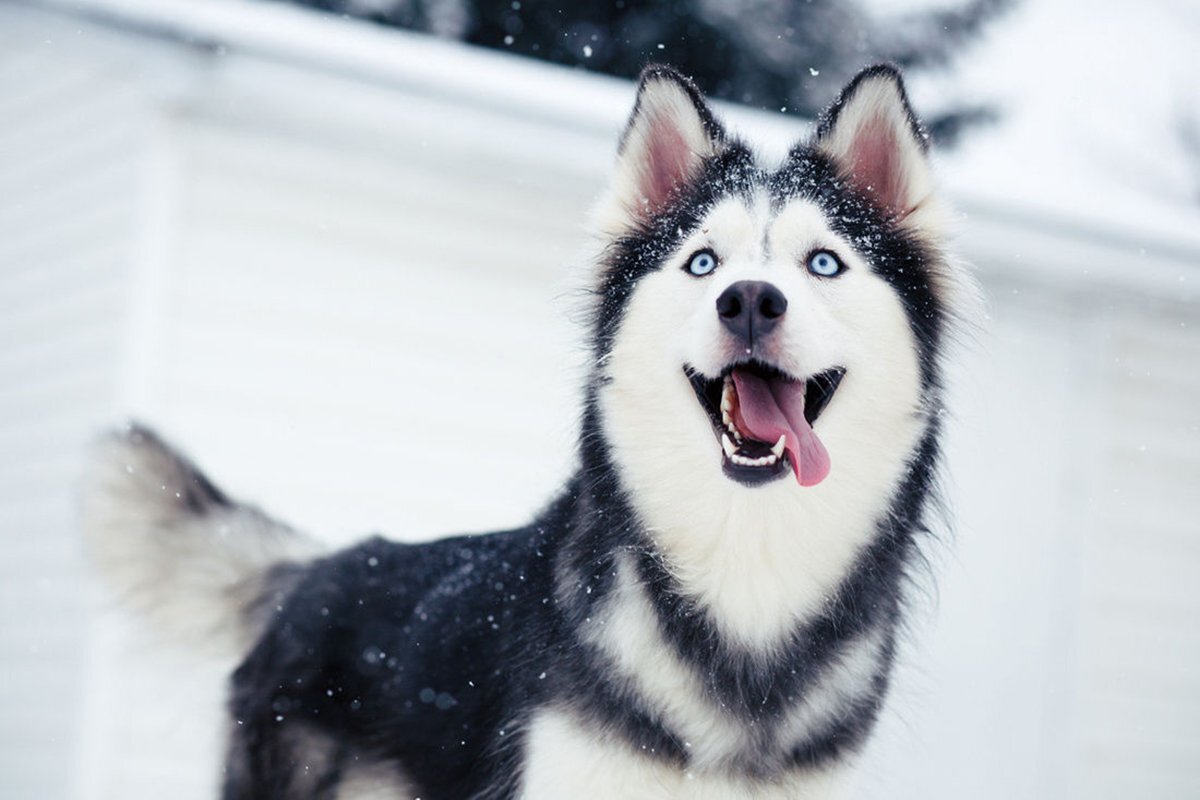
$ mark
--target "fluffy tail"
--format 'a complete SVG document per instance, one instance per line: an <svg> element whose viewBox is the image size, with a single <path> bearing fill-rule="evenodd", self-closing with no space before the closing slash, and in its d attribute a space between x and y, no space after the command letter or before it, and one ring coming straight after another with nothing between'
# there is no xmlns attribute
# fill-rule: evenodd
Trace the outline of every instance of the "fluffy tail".
<svg viewBox="0 0 1200 800"><path fill-rule="evenodd" d="M254 508L232 501L185 458L171 449L152 430L136 425L103 438L85 476L82 519L87 548L92 560L120 599L175 639L211 644L221 651L240 650L256 638L280 595L290 590L305 563L322 551L316 542Z"/></svg>

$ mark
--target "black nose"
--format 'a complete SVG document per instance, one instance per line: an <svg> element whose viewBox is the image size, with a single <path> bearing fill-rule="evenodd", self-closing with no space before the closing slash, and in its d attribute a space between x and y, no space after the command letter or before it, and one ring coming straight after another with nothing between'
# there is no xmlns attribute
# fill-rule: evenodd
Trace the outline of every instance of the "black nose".
<svg viewBox="0 0 1200 800"><path fill-rule="evenodd" d="M724 326L746 347L752 347L756 339L770 334L787 309L787 299L779 289L770 283L759 281L739 281L729 286L717 299L716 306L719 317Z"/></svg>

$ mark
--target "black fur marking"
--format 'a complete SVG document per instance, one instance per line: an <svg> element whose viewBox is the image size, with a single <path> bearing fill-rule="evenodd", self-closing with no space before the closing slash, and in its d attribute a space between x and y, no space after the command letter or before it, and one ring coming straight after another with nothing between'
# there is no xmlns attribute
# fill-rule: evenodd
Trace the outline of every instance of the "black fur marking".
<svg viewBox="0 0 1200 800"><path fill-rule="evenodd" d="M131 444L152 452L162 464L162 468L175 472L173 485L182 488L182 495L179 499L189 513L200 515L208 513L215 508L229 509L235 504L191 462L172 450L155 431L139 423L131 422L119 436Z"/></svg>

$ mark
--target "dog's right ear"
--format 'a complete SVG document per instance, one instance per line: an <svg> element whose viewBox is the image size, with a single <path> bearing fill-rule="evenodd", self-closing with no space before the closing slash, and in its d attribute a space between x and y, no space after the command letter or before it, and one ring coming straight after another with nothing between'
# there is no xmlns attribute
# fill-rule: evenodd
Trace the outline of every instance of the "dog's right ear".
<svg viewBox="0 0 1200 800"><path fill-rule="evenodd" d="M616 168L608 194L598 210L596 221L603 234L618 235L649 220L697 174L704 160L721 150L725 135L696 86L688 79L670 67L653 65L642 71L636 103L620 143Z"/></svg>

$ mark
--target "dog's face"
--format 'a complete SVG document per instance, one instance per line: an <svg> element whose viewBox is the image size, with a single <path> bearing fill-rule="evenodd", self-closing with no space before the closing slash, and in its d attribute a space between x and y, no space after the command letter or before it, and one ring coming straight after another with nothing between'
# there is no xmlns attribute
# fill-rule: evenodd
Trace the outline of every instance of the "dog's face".
<svg viewBox="0 0 1200 800"><path fill-rule="evenodd" d="M692 84L669 70L648 70L622 144L614 184L597 220L611 242L599 281L599 401L613 455L639 489L651 482L670 487L664 496L796 492L830 496L829 487L855 482L886 492L917 444L937 382L935 354L946 302L945 271L939 257L940 213L931 189L923 139L894 70L874 67L854 79L830 111L812 142L798 145L778 168L763 168L742 143L727 137Z"/></svg>

